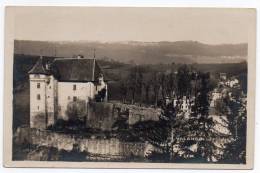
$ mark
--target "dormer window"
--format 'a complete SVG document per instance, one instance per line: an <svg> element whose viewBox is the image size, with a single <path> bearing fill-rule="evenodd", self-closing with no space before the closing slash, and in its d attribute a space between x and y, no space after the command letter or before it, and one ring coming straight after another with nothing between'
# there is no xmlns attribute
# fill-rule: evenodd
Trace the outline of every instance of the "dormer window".
<svg viewBox="0 0 260 173"><path fill-rule="evenodd" d="M74 84L73 86L73 90L76 90L76 85Z"/></svg>
<svg viewBox="0 0 260 173"><path fill-rule="evenodd" d="M37 83L37 88L40 88L40 83Z"/></svg>

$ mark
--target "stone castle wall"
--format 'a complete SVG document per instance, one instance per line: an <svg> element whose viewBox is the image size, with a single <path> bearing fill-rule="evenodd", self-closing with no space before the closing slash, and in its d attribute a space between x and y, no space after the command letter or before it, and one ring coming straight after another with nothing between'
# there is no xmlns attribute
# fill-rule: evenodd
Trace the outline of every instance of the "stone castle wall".
<svg viewBox="0 0 260 173"><path fill-rule="evenodd" d="M142 121L146 121L150 120L157 121L159 120L159 117L161 113L161 109L149 108L140 106L132 105L122 104L118 103L120 104L116 104L114 105L120 109L121 109L121 113L123 111L129 112L128 115L128 121L129 125L132 125L138 122Z"/></svg>
<svg viewBox="0 0 260 173"><path fill-rule="evenodd" d="M74 145L77 144L81 152L86 151L92 154L105 155L118 156L122 156L126 157L129 156L133 156L144 157L145 148L147 147L145 143L140 143L122 142L117 139L113 138L109 139L90 139L82 136L76 135L57 133L38 129L26 128L18 128L17 132L15 133L14 140L16 144L30 143L39 146L54 147L60 150L72 151Z"/></svg>
<svg viewBox="0 0 260 173"><path fill-rule="evenodd" d="M113 104L112 103L98 102L90 102L88 106L88 110L87 117L86 126L91 128L95 128L105 130L111 130L113 125L116 121L118 117L118 113L117 113Z"/></svg>
<svg viewBox="0 0 260 173"><path fill-rule="evenodd" d="M89 105L88 109L87 126L92 128L96 128L104 130L111 130L114 123L117 121L118 117L124 117L128 119L127 124L132 125L138 122L143 121L151 120L158 121L161 113L160 109L141 107L142 106L131 105L119 103L101 102L91 102Z"/></svg>
<svg viewBox="0 0 260 173"><path fill-rule="evenodd" d="M120 103L100 102L89 102L89 104L86 104L87 110L86 127L93 128L110 131L113 127L113 124L117 121L120 116L126 118L129 125L132 125L138 122L143 121L151 120L158 121L161 111L160 109L150 108L133 105L124 104ZM55 113L53 112L38 111L36 114L31 113L30 120L32 128L45 129L49 125L54 124L57 119ZM46 119L46 115L49 117ZM66 111L64 109L63 113ZM48 123L48 125L45 124Z"/></svg>

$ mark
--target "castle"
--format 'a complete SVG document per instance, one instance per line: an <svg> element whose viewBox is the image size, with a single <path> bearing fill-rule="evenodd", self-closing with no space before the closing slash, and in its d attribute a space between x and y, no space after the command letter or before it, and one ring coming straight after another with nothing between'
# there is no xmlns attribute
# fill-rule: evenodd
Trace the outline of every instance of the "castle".
<svg viewBox="0 0 260 173"><path fill-rule="evenodd" d="M86 104L86 108L91 99L95 99L102 91L103 95L102 101L107 101L107 85L104 79L102 71L97 62L95 58L91 59L84 58L83 56L79 56L76 58L56 58L52 61L48 62L41 57L39 59L29 72L30 92L30 127L35 128L45 128L55 123L56 119L62 119L66 120L69 118L66 114L67 107L70 102L75 102L78 100L84 100Z"/></svg>

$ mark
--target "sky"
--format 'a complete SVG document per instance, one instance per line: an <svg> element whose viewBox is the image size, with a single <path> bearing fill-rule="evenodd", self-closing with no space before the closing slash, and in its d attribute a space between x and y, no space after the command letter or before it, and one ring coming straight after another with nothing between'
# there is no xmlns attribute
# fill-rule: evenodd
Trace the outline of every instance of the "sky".
<svg viewBox="0 0 260 173"><path fill-rule="evenodd" d="M97 41L106 42L129 41L141 41L148 42L192 40L208 44L239 43L248 43L249 24L254 22L254 11L250 9L223 9L211 8L207 9L199 8L143 8L139 7L133 8L117 8L71 7L15 7L15 18L14 22L15 28L15 39L24 40L59 41Z"/></svg>

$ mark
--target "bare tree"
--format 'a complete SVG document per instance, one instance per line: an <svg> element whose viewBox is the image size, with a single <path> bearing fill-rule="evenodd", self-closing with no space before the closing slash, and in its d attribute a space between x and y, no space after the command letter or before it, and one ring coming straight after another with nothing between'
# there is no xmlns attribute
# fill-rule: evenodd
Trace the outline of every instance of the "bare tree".
<svg viewBox="0 0 260 173"><path fill-rule="evenodd" d="M136 94L142 95L143 79L143 75L139 67L135 66L130 72L129 76L128 77L128 83L129 89L131 93L131 103L134 104L136 100Z"/></svg>
<svg viewBox="0 0 260 173"><path fill-rule="evenodd" d="M155 72L153 73L152 82L151 80L154 94L154 105L157 106L158 104L158 100L160 87L159 78L158 74Z"/></svg>
<svg viewBox="0 0 260 173"><path fill-rule="evenodd" d="M144 86L145 95L146 103L149 103L150 98L149 100L149 95L150 91L149 93L151 87L151 83L152 82L146 81L144 85Z"/></svg>
<svg viewBox="0 0 260 173"><path fill-rule="evenodd" d="M119 90L121 95L122 101L124 104L126 101L127 96L128 92L128 88L127 83L126 81L122 81L120 82L120 86Z"/></svg>
<svg viewBox="0 0 260 173"><path fill-rule="evenodd" d="M176 82L176 75L173 73L171 73L167 75L167 87L166 91L168 96L171 97L173 97L173 95L176 91L177 87Z"/></svg>
<svg viewBox="0 0 260 173"><path fill-rule="evenodd" d="M180 97L189 95L191 88L191 73L187 65L184 65L182 66L178 69L177 76L178 96Z"/></svg>

